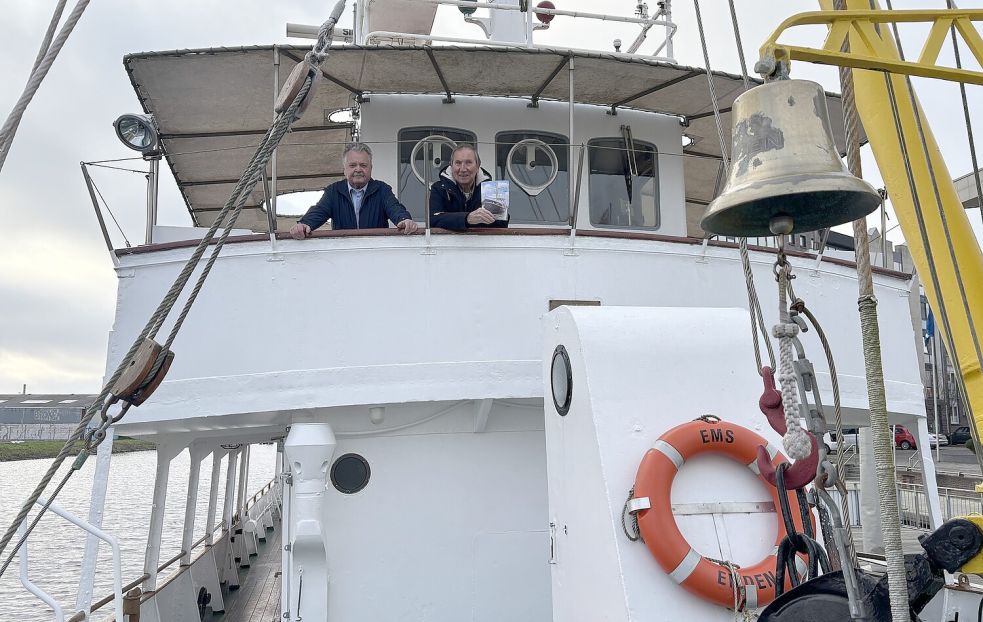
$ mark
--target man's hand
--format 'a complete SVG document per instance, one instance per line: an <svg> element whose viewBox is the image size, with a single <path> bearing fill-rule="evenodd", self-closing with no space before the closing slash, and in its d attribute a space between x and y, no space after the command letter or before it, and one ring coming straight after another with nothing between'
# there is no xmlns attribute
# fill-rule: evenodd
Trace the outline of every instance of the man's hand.
<svg viewBox="0 0 983 622"><path fill-rule="evenodd" d="M311 228L307 225L302 223L297 223L289 230L289 234L295 239L300 240L304 239L310 236L311 232Z"/></svg>
<svg viewBox="0 0 983 622"><path fill-rule="evenodd" d="M467 223L472 225L481 224L489 224L494 223L495 219L491 212L483 207L481 207L469 213L467 217Z"/></svg>
<svg viewBox="0 0 983 622"><path fill-rule="evenodd" d="M418 224L414 220L410 219L405 219L396 224L396 228L400 230L405 234L411 234L418 230Z"/></svg>

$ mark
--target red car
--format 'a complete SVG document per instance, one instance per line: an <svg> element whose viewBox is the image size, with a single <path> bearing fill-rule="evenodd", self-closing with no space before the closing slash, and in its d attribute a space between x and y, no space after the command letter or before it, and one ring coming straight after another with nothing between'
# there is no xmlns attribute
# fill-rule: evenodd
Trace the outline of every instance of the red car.
<svg viewBox="0 0 983 622"><path fill-rule="evenodd" d="M896 447L906 450L916 448L915 436L902 425L895 425L895 443Z"/></svg>

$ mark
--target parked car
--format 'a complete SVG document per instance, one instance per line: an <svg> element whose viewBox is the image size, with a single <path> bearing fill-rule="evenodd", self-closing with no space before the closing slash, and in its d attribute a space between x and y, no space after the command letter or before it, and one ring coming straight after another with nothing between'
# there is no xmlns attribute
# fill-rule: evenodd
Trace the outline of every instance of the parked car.
<svg viewBox="0 0 983 622"><path fill-rule="evenodd" d="M859 428L844 428L842 443L844 450L858 446ZM836 441L837 437L835 430L830 430L824 437L824 443L827 447L827 453L835 452L837 445Z"/></svg>
<svg viewBox="0 0 983 622"><path fill-rule="evenodd" d="M903 426L901 425L895 425L895 443L896 447L905 450L914 449L917 447L914 435Z"/></svg>
<svg viewBox="0 0 983 622"><path fill-rule="evenodd" d="M972 437L968 426L961 426L952 431L949 440L952 445L963 445Z"/></svg>
<svg viewBox="0 0 983 622"><path fill-rule="evenodd" d="M945 446L949 445L949 441L948 437L944 434L929 433L930 445L931 447L940 446Z"/></svg>

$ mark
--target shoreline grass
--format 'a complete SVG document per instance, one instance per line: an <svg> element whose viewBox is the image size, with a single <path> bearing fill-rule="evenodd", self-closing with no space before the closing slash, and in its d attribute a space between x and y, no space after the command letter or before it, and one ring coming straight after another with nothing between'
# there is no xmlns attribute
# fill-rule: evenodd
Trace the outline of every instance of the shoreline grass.
<svg viewBox="0 0 983 622"><path fill-rule="evenodd" d="M33 440L21 442L6 442L0 443L0 462L36 459L54 458L64 445L64 440ZM113 454L140 451L156 450L156 446L153 442L128 438L117 438L113 444ZM81 443L75 442L72 453L76 455L82 447Z"/></svg>

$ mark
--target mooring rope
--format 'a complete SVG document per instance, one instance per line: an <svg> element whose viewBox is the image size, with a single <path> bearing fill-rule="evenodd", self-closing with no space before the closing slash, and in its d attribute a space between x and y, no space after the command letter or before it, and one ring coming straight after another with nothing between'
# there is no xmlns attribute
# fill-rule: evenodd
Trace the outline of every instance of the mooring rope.
<svg viewBox="0 0 983 622"><path fill-rule="evenodd" d="M879 335L879 329L870 260L869 243L865 217L853 222L859 291L858 304L861 324L875 467L880 508L880 521L887 569L889 598L893 621L906 620L910 617L897 497L893 436L890 429L887 411ZM839 71L841 86L848 165L851 174L862 178L858 128L859 116L856 104L852 68L840 67ZM846 10L846 0L834 0L834 9ZM843 44L848 52L849 39Z"/></svg>

